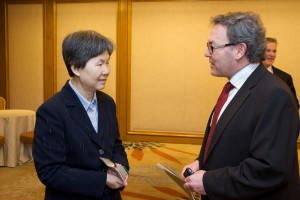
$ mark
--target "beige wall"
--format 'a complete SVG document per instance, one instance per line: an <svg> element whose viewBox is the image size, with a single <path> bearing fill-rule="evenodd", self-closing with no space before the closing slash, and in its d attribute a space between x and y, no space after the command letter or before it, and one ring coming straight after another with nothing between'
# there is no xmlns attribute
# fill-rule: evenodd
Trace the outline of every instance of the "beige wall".
<svg viewBox="0 0 300 200"><path fill-rule="evenodd" d="M17 109L25 109L36 110L43 101L43 6L40 4L12 4L8 6L8 61L8 71L10 108Z"/></svg>
<svg viewBox="0 0 300 200"><path fill-rule="evenodd" d="M226 80L222 78L211 77L208 61L204 56L207 40L210 30L209 20L211 16L230 11L255 11L260 15L267 29L267 36L276 37L279 43L277 59L275 65L291 74L300 100L300 70L297 65L300 61L300 46L298 42L300 31L300 12L300 2L295 0L285 1L272 0L232 1L145 1L137 0L128 5L132 12L129 23L129 66L120 64L119 68L128 67L129 72L128 93L129 124L127 130L134 131L145 130L151 132L200 133L204 132L207 120L219 94L222 86ZM21 108L35 110L43 101L43 42L43 4L8 4L7 22L8 32L8 68L10 108ZM120 9L117 1L105 1L86 3L61 3L58 0L56 9L57 49L56 71L55 75L57 79L56 87L59 91L65 82L69 78L61 56L61 42L67 33L81 29L93 29L112 39L117 44L117 34L121 38L123 33L117 33L118 12L128 12ZM117 96L117 56L115 51L111 59L111 65L112 71L104 91L111 95L115 100Z"/></svg>
<svg viewBox="0 0 300 200"><path fill-rule="evenodd" d="M264 1L208 1L152 2L134 2L132 6L132 26L131 89L131 129L136 130L183 132L204 132L208 118L226 79L213 77L210 74L208 59L204 57L207 39L210 31L209 20L211 16L231 11L253 11L259 14L267 29L267 36L277 37L279 42L277 61L274 65L288 72L293 76L299 99L300 89L300 68L296 66L300 61L298 43L297 43L300 32L300 23L294 23L300 19L300 1L282 1L266 0Z"/></svg>

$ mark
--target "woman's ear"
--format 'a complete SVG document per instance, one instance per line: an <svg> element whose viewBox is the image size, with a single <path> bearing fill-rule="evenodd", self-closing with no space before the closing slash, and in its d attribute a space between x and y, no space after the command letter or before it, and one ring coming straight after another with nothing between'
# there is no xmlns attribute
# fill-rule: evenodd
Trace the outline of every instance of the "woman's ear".
<svg viewBox="0 0 300 200"><path fill-rule="evenodd" d="M80 68L78 68L73 65L71 67L72 72L77 76L80 76L80 73L78 69Z"/></svg>
<svg viewBox="0 0 300 200"><path fill-rule="evenodd" d="M241 60L239 59L243 58L247 51L247 45L244 43L240 43L236 45L237 50L236 59L237 60Z"/></svg>

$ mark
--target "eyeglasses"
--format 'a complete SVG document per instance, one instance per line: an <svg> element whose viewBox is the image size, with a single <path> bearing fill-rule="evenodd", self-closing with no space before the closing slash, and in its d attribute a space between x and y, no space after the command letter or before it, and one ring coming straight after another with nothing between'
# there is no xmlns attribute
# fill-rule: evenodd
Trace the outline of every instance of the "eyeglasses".
<svg viewBox="0 0 300 200"><path fill-rule="evenodd" d="M207 47L210 54L213 54L214 49L224 48L224 47L236 45L237 44L231 43L230 43L222 45L217 45L213 46L212 44L208 43L207 42Z"/></svg>

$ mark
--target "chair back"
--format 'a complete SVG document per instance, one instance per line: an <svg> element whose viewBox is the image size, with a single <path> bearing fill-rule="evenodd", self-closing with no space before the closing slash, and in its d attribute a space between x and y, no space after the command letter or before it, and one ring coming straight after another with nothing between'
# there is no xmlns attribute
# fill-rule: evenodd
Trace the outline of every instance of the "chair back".
<svg viewBox="0 0 300 200"><path fill-rule="evenodd" d="M6 108L6 100L2 97L0 95L0 110L5 110Z"/></svg>
<svg viewBox="0 0 300 200"><path fill-rule="evenodd" d="M5 140L4 136L0 136L0 146L4 145L5 141Z"/></svg>
<svg viewBox="0 0 300 200"><path fill-rule="evenodd" d="M27 132L20 134L20 141L24 143L32 144L33 143L34 131L31 131Z"/></svg>

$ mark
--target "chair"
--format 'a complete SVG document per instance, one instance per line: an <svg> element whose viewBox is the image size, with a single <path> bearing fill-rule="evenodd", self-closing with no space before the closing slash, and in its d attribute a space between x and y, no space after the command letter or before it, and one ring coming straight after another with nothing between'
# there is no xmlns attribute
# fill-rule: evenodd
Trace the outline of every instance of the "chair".
<svg viewBox="0 0 300 200"><path fill-rule="evenodd" d="M4 136L0 136L0 146L1 146L5 144L5 140Z"/></svg>
<svg viewBox="0 0 300 200"><path fill-rule="evenodd" d="M4 136L0 136L0 147L4 148L3 149L3 154L4 162L5 164L5 145L4 147L5 143L5 137Z"/></svg>
<svg viewBox="0 0 300 200"><path fill-rule="evenodd" d="M24 143L28 145L32 145L33 141L34 133L34 131L31 131L27 132L20 134L20 142ZM32 154L32 150L31 152L30 150L31 158L33 158ZM22 152L22 149L21 150Z"/></svg>
<svg viewBox="0 0 300 200"><path fill-rule="evenodd" d="M20 141L24 143L31 144L33 143L34 131L31 131L27 132L20 134Z"/></svg>
<svg viewBox="0 0 300 200"><path fill-rule="evenodd" d="M0 95L0 110L5 110L6 108L6 100L2 97Z"/></svg>

